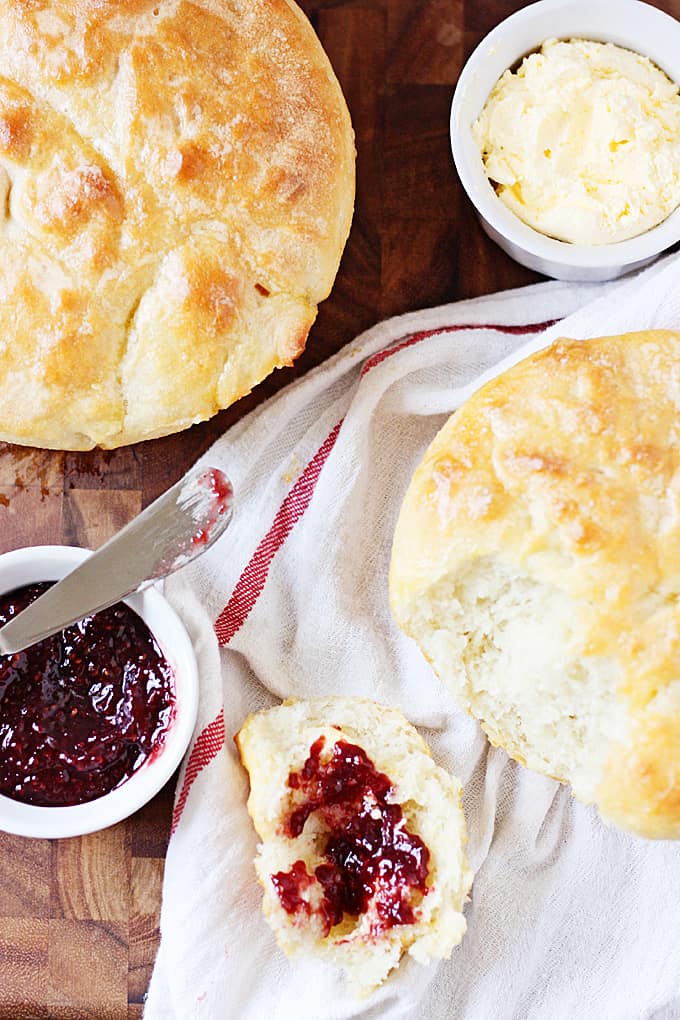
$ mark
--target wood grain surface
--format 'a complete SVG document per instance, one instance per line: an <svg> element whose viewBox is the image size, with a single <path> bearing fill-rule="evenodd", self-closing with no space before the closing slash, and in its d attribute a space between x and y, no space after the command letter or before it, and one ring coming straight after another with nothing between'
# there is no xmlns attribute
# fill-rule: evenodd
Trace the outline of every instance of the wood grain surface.
<svg viewBox="0 0 680 1020"><path fill-rule="evenodd" d="M353 228L333 294L322 307L305 353L294 368L276 373L234 407L180 435L111 452L71 453L46 452L0 445L0 551L44 542L97 546L172 483L233 423L277 390L341 348L360 331L388 315L533 282L539 278L511 261L484 236L457 180L450 156L448 124L451 95L463 62L485 33L502 19L526 4L503 0L307 0L301 4L313 22L344 89L353 118L358 150L358 193ZM0 1020L132 1020L141 1016L158 940L158 917L173 790L172 782L153 802L128 821L96 835L64 841L31 841L0 834ZM668 0L655 5L680 19L680 0Z"/></svg>

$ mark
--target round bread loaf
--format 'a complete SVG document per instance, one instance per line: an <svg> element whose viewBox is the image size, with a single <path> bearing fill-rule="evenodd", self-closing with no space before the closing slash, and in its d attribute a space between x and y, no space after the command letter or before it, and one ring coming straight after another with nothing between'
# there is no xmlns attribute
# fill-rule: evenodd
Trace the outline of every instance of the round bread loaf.
<svg viewBox="0 0 680 1020"><path fill-rule="evenodd" d="M562 340L526 359L480 389L447 423L431 445L410 484L396 530L391 568L391 604L398 623L414 639L463 707L477 717L490 739L526 766L571 784L577 798L597 804L601 812L622 827L648 837L680 838L680 334L657 331L586 341Z"/></svg>
<svg viewBox="0 0 680 1020"><path fill-rule="evenodd" d="M462 911L472 879L464 854L465 827L459 782L434 763L427 745L401 713L363 698L340 697L291 702L248 717L236 740L251 786L248 808L261 841L255 867L264 891L263 910L282 948L289 956L312 952L343 968L352 987L359 994L367 994L384 980L406 951L421 963L448 957L467 929ZM363 901L361 910L342 913L348 900Z"/></svg>
<svg viewBox="0 0 680 1020"><path fill-rule="evenodd" d="M181 430L233 403L276 367L289 364L302 351L319 302L330 292L349 229L354 199L354 145L348 112L332 69L308 21L290 0L0 0L0 440L57 448L113 447Z"/></svg>

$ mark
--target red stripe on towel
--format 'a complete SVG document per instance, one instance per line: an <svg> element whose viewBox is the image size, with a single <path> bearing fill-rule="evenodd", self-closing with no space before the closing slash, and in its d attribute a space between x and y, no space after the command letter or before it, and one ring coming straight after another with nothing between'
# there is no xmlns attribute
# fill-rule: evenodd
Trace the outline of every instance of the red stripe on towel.
<svg viewBox="0 0 680 1020"><path fill-rule="evenodd" d="M560 320L556 319L543 322L523 325L506 325L494 324L478 325L462 324L440 327L415 333L403 339L395 345L377 353L367 360L362 367L361 373L362 377L369 371L393 355L430 337L444 333L452 333L467 330L488 330L511 335L534 334L542 332Z"/></svg>
<svg viewBox="0 0 680 1020"><path fill-rule="evenodd" d="M342 424L339 421L310 461L282 503L269 530L244 569L228 602L215 623L215 630L221 645L226 645L242 626L255 604L264 586L272 560L308 507L322 469L335 444ZM182 786L173 813L171 836L175 832L183 812L191 787L200 773L214 758L224 745L225 739L224 715L222 711L199 735L189 756Z"/></svg>
<svg viewBox="0 0 680 1020"><path fill-rule="evenodd" d="M175 832L185 806L189 792L195 780L199 774L214 758L225 744L225 726L223 709L217 717L200 733L195 743L188 761L181 790L178 797L173 813L171 835Z"/></svg>
<svg viewBox="0 0 680 1020"><path fill-rule="evenodd" d="M338 422L317 452L307 465L282 503L269 530L261 541L241 575L227 604L215 622L215 629L220 645L226 645L244 624L264 587L272 560L308 507L322 469L336 442L342 423Z"/></svg>

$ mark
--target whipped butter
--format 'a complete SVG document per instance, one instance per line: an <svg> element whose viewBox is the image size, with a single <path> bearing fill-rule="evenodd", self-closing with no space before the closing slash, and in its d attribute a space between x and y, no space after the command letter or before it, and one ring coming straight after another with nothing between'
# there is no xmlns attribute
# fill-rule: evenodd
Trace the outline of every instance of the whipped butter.
<svg viewBox="0 0 680 1020"><path fill-rule="evenodd" d="M680 99L677 86L646 57L614 45L582 40L563 41L547 40L539 51L526 57L516 72L506 71L495 86L472 130L488 176L501 200L524 222L544 234L569 242L590 245L610 243L637 236L664 220L680 203Z"/></svg>

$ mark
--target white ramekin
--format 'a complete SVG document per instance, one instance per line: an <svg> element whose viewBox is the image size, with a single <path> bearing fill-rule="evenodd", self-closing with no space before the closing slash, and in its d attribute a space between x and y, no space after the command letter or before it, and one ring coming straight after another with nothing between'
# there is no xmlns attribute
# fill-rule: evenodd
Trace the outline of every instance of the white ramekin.
<svg viewBox="0 0 680 1020"><path fill-rule="evenodd" d="M662 223L637 237L608 245L590 246L571 244L547 237L522 222L497 196L486 175L480 154L472 134L472 128L499 76L550 38L581 38L618 44L647 56L675 82L680 82L680 23L670 16L638 0L542 0L521 10L498 25L474 51L462 71L452 103L450 128L453 157L462 183L477 212L485 232L518 262L541 273L560 279L600 281L615 278L645 265L680 239L680 209L676 210Z"/></svg>
<svg viewBox="0 0 680 1020"><path fill-rule="evenodd" d="M191 641L179 617L157 590L150 588L124 600L146 622L174 673L176 703L174 716L161 748L118 788L89 803L67 807L40 807L24 804L0 795L0 830L27 837L56 838L81 835L107 827L129 816L152 798L173 774L188 746L196 721L198 702L198 677L196 661ZM90 554L89 550L63 546L35 546L0 555L0 593L5 593L29 583L58 580Z"/></svg>

